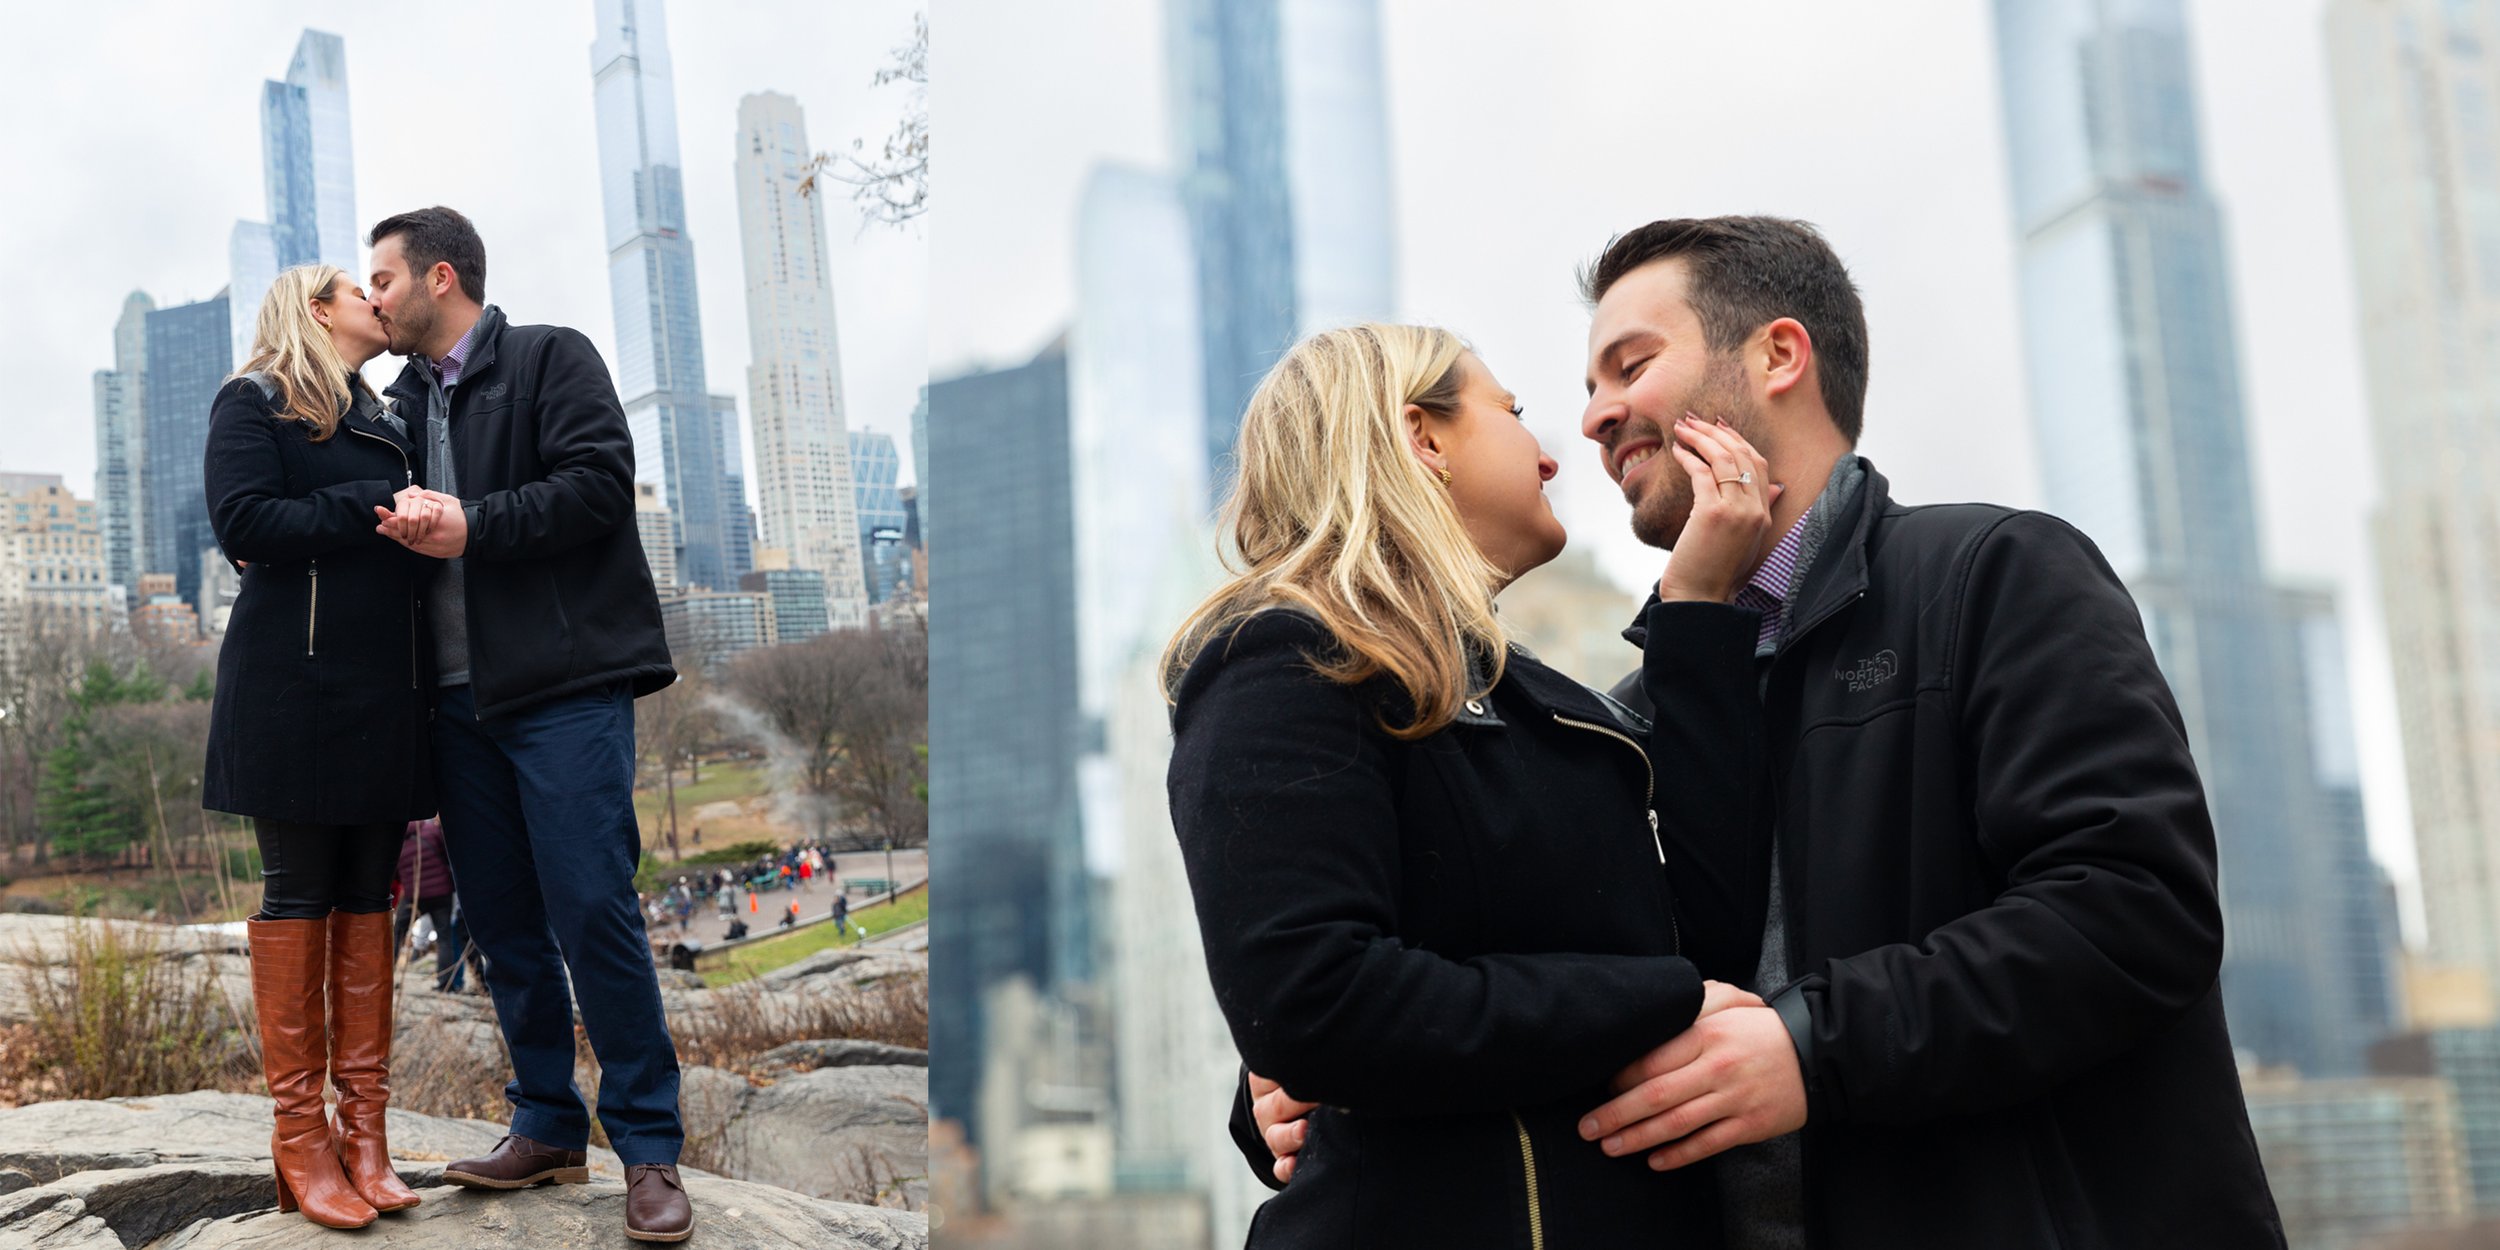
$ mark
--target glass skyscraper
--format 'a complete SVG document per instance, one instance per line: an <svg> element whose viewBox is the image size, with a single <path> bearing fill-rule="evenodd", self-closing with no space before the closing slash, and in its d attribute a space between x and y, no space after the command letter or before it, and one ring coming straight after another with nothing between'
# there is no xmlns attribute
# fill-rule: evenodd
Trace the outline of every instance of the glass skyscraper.
<svg viewBox="0 0 2500 1250"><path fill-rule="evenodd" d="M971 1124L984 1051L981 1002L989 987L1019 975L1048 990L1091 976L1091 932L1075 780L1078 738L1076 618L1067 366L1064 344L1055 344L1025 366L934 382L928 390L931 451L954 479L924 520L931 534L929 779L932 874L948 883L948 903L931 928L931 1091L934 1115Z"/></svg>
<svg viewBox="0 0 2500 1250"><path fill-rule="evenodd" d="M891 435L869 429L848 432L848 451L856 504L859 548L863 556L864 582L870 603L883 603L893 595L901 576L905 518L899 486L899 448Z"/></svg>
<svg viewBox="0 0 2500 1250"><path fill-rule="evenodd" d="M914 495L923 514L928 506L930 480L927 423L928 402L926 385L923 385L910 418L910 435L915 478Z"/></svg>
<svg viewBox="0 0 2500 1250"><path fill-rule="evenodd" d="M237 221L230 232L228 258L231 355L235 369L241 369L249 360L257 326L258 313L278 271L275 237L272 227L264 222Z"/></svg>
<svg viewBox="0 0 2500 1250"><path fill-rule="evenodd" d="M605 225L617 346L616 375L633 439L638 477L661 486L663 502L675 516L680 540L680 579L684 585L729 588L745 570L738 551L744 499L732 493L734 466L724 465L723 453L737 444L719 428L724 405L707 391L691 239L686 228L664 11L661 0L596 0L597 35L591 50Z"/></svg>
<svg viewBox="0 0 2500 1250"><path fill-rule="evenodd" d="M317 261L360 273L359 226L355 219L349 102L343 42L337 35L307 29L302 33L283 81L265 82L262 103L264 170L272 235L278 269Z"/></svg>
<svg viewBox="0 0 2500 1250"><path fill-rule="evenodd" d="M1208 485L1219 492L1241 412L1267 367L1301 334L1345 322L1388 317L1394 304L1393 211L1377 0L1169 0L1166 23L1173 129L1198 281Z"/></svg>
<svg viewBox="0 0 2500 1250"><path fill-rule="evenodd" d="M2186 27L2177 0L1997 0L1995 10L2029 397L2051 509L2086 531L2131 589L2187 724L2217 829L2227 942L2221 980L2233 1042L2267 1063L2288 1063L2311 1075L2352 1073L2392 1015L2388 964L2394 945L2364 842L2337 627L2331 601L2270 586L2262 568L2220 214L2204 175Z"/></svg>
<svg viewBox="0 0 2500 1250"><path fill-rule="evenodd" d="M146 420L144 401L147 365L146 324L156 305L144 292L134 291L127 297L115 329L114 366L94 373L96 452L95 494L108 581L128 607L150 554L145 544Z"/></svg>
<svg viewBox="0 0 2500 1250"><path fill-rule="evenodd" d="M299 264L325 262L361 279L365 272L355 205L349 102L343 41L336 35L308 29L301 34L284 78L263 83L260 113L268 222L237 221L229 235L229 295L232 362L238 369L248 358L260 305L277 272Z"/></svg>
<svg viewBox="0 0 2500 1250"><path fill-rule="evenodd" d="M740 577L740 590L750 592L763 592L769 596L776 644L799 642L826 634L831 627L826 612L822 573L809 569L778 568L752 571Z"/></svg>
<svg viewBox="0 0 2500 1250"><path fill-rule="evenodd" d="M208 613L199 600L200 552L217 545L207 517L203 464L212 400L231 370L228 297L223 291L209 300L144 313L146 376L144 384L146 481L143 490L148 572L172 574L178 595L205 619Z"/></svg>

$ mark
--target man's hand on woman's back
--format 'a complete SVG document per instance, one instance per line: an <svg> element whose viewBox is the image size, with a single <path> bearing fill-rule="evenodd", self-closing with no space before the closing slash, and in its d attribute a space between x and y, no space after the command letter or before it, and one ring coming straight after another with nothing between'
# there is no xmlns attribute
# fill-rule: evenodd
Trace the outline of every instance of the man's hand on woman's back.
<svg viewBox="0 0 2500 1250"><path fill-rule="evenodd" d="M1247 1079L1252 1099L1253 1115L1262 1138L1275 1157L1274 1174L1278 1182L1289 1182L1294 1171L1295 1157L1307 1142L1309 1129L1306 1117L1319 1105L1294 1099L1276 1082L1249 1071ZM1759 996L1723 982L1704 981L1705 999L1695 1023L1731 1007L1765 1007ZM1633 1067L1636 1070L1651 1057L1646 1056Z"/></svg>

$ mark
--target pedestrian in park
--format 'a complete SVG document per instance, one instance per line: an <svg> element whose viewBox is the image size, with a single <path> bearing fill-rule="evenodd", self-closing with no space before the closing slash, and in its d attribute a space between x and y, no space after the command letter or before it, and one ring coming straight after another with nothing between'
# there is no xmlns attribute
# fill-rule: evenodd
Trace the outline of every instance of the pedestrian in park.
<svg viewBox="0 0 2500 1250"><path fill-rule="evenodd" d="M437 939L435 954L435 982L438 990L447 988L454 966L454 951L442 938L450 930L454 882L445 851L440 820L430 818L409 824L399 852L398 865L399 902L393 916L393 955L405 948L406 937L415 915L422 913L430 919Z"/></svg>

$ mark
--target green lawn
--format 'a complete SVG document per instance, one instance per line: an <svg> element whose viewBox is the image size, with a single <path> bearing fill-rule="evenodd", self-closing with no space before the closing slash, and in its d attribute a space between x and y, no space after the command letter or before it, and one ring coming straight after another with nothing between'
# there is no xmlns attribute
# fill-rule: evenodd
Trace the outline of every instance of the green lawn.
<svg viewBox="0 0 2500 1250"><path fill-rule="evenodd" d="M707 803L753 798L770 792L769 778L762 762L706 763L700 784L687 784L682 770L675 796L681 830L688 836L680 848L689 855L747 840L785 841L784 832L761 821L742 818L706 821L694 818L695 809ZM657 850L662 846L667 794L657 784L647 783L635 792L635 807L646 848ZM705 845L697 846L690 841L691 830L699 826L706 831Z"/></svg>
<svg viewBox="0 0 2500 1250"><path fill-rule="evenodd" d="M682 769L675 793L682 821L693 806L728 799L742 799L766 793L768 788L765 766L758 762L706 763L700 784L689 784ZM666 793L654 779L636 792L637 808L647 814L661 810L666 803Z"/></svg>
<svg viewBox="0 0 2500 1250"><path fill-rule="evenodd" d="M827 949L858 944L863 927L873 934L882 933L928 917L928 891L924 889L903 896L893 903L850 912L851 930L847 936L839 934L829 922L822 922L790 933L733 949L719 968L702 973L707 986L717 987L738 983ZM814 914L822 915L825 908L818 908Z"/></svg>

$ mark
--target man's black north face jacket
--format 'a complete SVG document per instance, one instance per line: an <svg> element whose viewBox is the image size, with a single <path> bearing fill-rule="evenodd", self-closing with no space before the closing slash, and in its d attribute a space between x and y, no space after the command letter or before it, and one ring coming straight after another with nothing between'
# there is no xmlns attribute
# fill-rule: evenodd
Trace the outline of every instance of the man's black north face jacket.
<svg viewBox="0 0 2500 1250"><path fill-rule="evenodd" d="M2085 536L2051 516L1985 505L1901 506L1871 465L1855 506L1798 588L1790 637L1767 671L1762 826L1776 828L1792 984L1773 998L1798 1044L1810 1100L1803 1154L1808 1236L1815 1250L2004 1250L2282 1247L2284 1239L2247 1119L2216 980L2224 946L2213 829L2180 717L2128 591ZM1615 696L1648 713L1637 672Z"/></svg>
<svg viewBox="0 0 2500 1250"><path fill-rule="evenodd" d="M468 658L476 713L490 718L624 681L639 698L675 681L653 579L635 524L634 450L631 433L607 369L586 336L565 327L508 324L492 306L483 315L460 383L450 395L449 434L470 528L464 558ZM387 391L423 449L430 395L425 363L412 358Z"/></svg>

